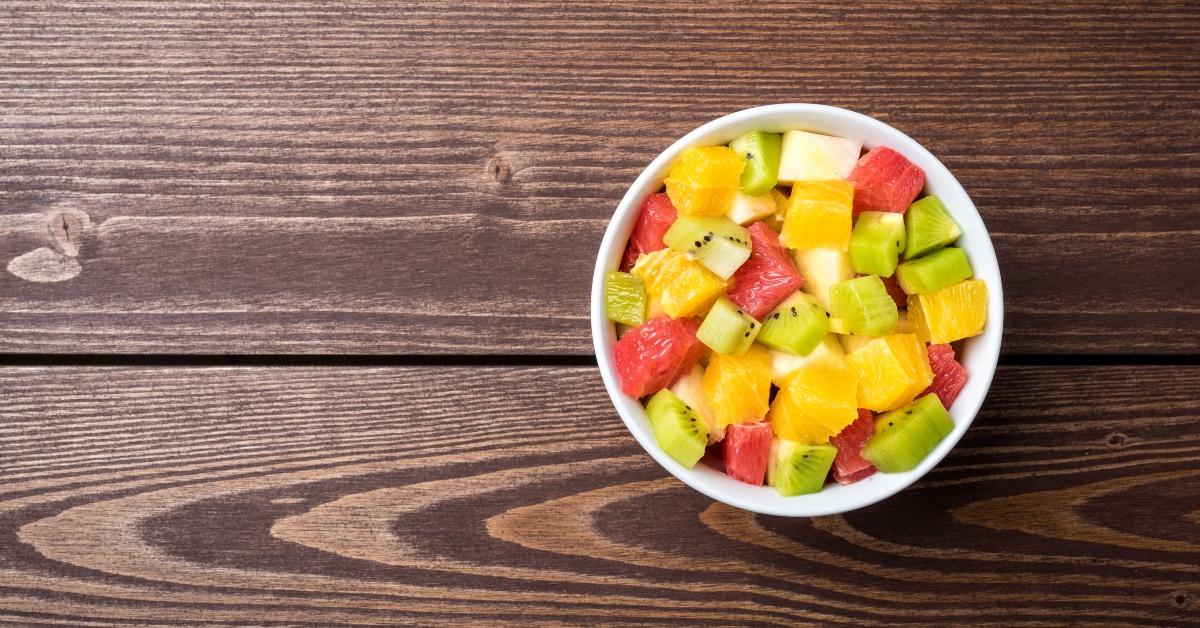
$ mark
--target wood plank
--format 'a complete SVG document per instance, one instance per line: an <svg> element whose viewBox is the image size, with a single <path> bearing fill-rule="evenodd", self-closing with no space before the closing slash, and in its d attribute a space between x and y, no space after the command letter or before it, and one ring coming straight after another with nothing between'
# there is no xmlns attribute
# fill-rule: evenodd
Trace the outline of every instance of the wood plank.
<svg viewBox="0 0 1200 628"><path fill-rule="evenodd" d="M88 211L97 225L83 243L80 275L62 283L30 283L0 272L0 351L71 353L484 353L587 354L586 296L592 258L608 216L630 181L667 143L705 120L748 106L770 102L821 102L855 109L890 122L925 144L961 178L992 230L1007 284L1006 351L1016 353L1194 353L1200 346L1200 291L1180 279L1200 275L1193 244L1200 216L1200 10L1194 2L928 3L586 3L342 2L193 2L181 7L141 1L40 3L4 0L0 13L0 213L37 212L64 202ZM0 238L2 262L29 249L6 236Z"/></svg>
<svg viewBox="0 0 1200 628"><path fill-rule="evenodd" d="M959 447L921 483L884 503L841 516L794 520L752 515L714 503L669 477L639 449L612 411L594 369L534 367L450 368L9 368L0 369L6 401L0 412L0 619L20 624L126 625L137 622L226 624L563 623L719 624L898 623L978 625L1194 625L1200 597L1200 367L1002 367L984 411Z"/></svg>

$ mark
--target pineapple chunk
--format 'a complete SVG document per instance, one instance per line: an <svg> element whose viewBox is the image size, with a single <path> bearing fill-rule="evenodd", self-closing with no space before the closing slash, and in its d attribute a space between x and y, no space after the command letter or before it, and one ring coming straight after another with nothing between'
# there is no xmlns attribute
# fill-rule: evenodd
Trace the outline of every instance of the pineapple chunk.
<svg viewBox="0 0 1200 628"><path fill-rule="evenodd" d="M667 248L640 255L631 272L642 278L645 283L651 311L660 306L667 315L673 318L687 317L703 315L712 304L725 290L725 282L697 262L687 259L685 255Z"/></svg>
<svg viewBox="0 0 1200 628"><path fill-rule="evenodd" d="M853 371L815 367L806 367L795 371L785 382L771 405L768 418L776 435L783 438L809 444L825 443L857 418L857 383Z"/></svg>
<svg viewBox="0 0 1200 628"><path fill-rule="evenodd" d="M909 320L919 338L923 341L935 344L945 344L982 333L987 317L988 294L986 284L980 279L968 279L930 294L909 296Z"/></svg>
<svg viewBox="0 0 1200 628"><path fill-rule="evenodd" d="M732 221L740 225L745 226L764 218L775 213L777 209L775 199L769 194L761 196L751 196L739 191L734 196L731 207L726 216Z"/></svg>
<svg viewBox="0 0 1200 628"><path fill-rule="evenodd" d="M863 346L847 356L847 362L856 374L858 383L858 407L878 412L896 409L910 402L931 384L933 376L924 344L914 334L895 334L871 339Z"/></svg>
<svg viewBox="0 0 1200 628"><path fill-rule="evenodd" d="M793 252L793 257L804 280L802 290L814 296L828 311L830 302L829 294L833 285L854 277L849 257L846 252L829 249L808 249Z"/></svg>
<svg viewBox="0 0 1200 628"><path fill-rule="evenodd" d="M790 249L828 248L847 252L852 232L853 221L852 215L854 187L851 182L830 180L811 182L798 182L793 187L781 234L781 242Z"/></svg>
<svg viewBox="0 0 1200 628"><path fill-rule="evenodd" d="M853 170L860 156L862 144L849 139L834 137L803 131L793 130L785 133L783 137L778 180L782 182L810 181L834 179L846 179Z"/></svg>
<svg viewBox="0 0 1200 628"><path fill-rule="evenodd" d="M838 338L841 345L847 355L851 354L867 345L874 337L870 336L860 335L838 334Z"/></svg>
<svg viewBox="0 0 1200 628"><path fill-rule="evenodd" d="M800 356L780 351L769 350L772 382L781 387L790 375L799 369L806 367L816 367L839 370L848 369L844 356L843 350L837 339L836 333L826 335L820 344L808 355Z"/></svg>

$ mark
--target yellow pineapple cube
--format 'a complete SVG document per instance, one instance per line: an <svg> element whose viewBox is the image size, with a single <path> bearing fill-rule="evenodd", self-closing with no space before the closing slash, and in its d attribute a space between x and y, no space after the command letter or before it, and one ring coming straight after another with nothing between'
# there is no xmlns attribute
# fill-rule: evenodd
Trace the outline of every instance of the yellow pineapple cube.
<svg viewBox="0 0 1200 628"><path fill-rule="evenodd" d="M731 208L736 193L740 188L740 177L745 165L745 157L725 146L708 147L694 147L684 150L664 180L668 196L680 215L701 216L718 216L726 214Z"/></svg>
<svg viewBox="0 0 1200 628"><path fill-rule="evenodd" d="M858 378L858 407L880 412L896 409L910 402L931 384L933 376L924 344L913 334L894 334L871 339L863 345L847 355L847 362Z"/></svg>
<svg viewBox="0 0 1200 628"><path fill-rule="evenodd" d="M852 234L853 183L841 180L797 182L793 187L781 234L781 242L789 248L796 249L822 248L846 251Z"/></svg>
<svg viewBox="0 0 1200 628"><path fill-rule="evenodd" d="M723 429L727 425L761 421L767 413L771 382L770 362L765 348L755 343L746 353L739 356L714 353L704 373L701 387L706 408L713 418L717 429Z"/></svg>
<svg viewBox="0 0 1200 628"><path fill-rule="evenodd" d="M712 304L725 290L725 282L699 263L688 259L685 255L667 248L638 256L632 272L643 279L650 302L660 304L662 311L672 318L688 317L703 315Z"/></svg>
<svg viewBox="0 0 1200 628"><path fill-rule="evenodd" d="M853 371L826 368L814 366L799 369L789 376L771 405L768 417L774 432L779 437L808 444L818 444L825 443L857 418L857 382Z"/></svg>
<svg viewBox="0 0 1200 628"><path fill-rule="evenodd" d="M982 280L971 278L929 294L909 296L909 320L921 340L935 344L945 344L982 333L987 317L988 295L987 286Z"/></svg>

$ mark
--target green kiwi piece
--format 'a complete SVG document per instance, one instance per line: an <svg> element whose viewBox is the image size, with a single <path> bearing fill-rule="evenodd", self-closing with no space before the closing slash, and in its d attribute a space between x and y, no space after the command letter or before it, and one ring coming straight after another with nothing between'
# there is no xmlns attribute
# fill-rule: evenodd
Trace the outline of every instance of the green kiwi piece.
<svg viewBox="0 0 1200 628"><path fill-rule="evenodd" d="M887 335L892 332L898 321L898 311L895 302L888 293L881 279L875 275L867 275L862 277L846 280L835 284L830 291L830 330L836 333L875 336Z"/></svg>
<svg viewBox="0 0 1200 628"><path fill-rule="evenodd" d="M772 486L783 496L791 496L819 492L823 487L837 452L833 445L809 445L776 437L772 442L767 472L768 484Z"/></svg>
<svg viewBox="0 0 1200 628"><path fill-rule="evenodd" d="M730 142L729 147L746 158L746 165L742 173L740 186L742 191L752 196L758 196L766 193L776 185L780 161L782 138L780 134L761 131L751 131Z"/></svg>
<svg viewBox="0 0 1200 628"><path fill-rule="evenodd" d="M854 227L849 245L849 253L852 269L858 274L872 274L887 278L894 273L901 254L904 250L906 242L904 218L901 214L889 212L862 212L858 217Z"/></svg>
<svg viewBox="0 0 1200 628"><path fill-rule="evenodd" d="M863 448L861 455L879 470L886 473L903 472L914 468L954 429L954 423L936 394L930 393L918 399L905 407L879 415L875 421L875 433Z"/></svg>
<svg viewBox="0 0 1200 628"><path fill-rule="evenodd" d="M746 352L762 329L758 321L746 314L725 297L721 297L713 305L697 331L697 339L718 353L733 355L740 355Z"/></svg>
<svg viewBox="0 0 1200 628"><path fill-rule="evenodd" d="M904 214L907 239L907 244L904 256L906 260L918 257L929 251L952 243L962 234L961 229L950 216L943 203L936 196L927 196L912 203Z"/></svg>
<svg viewBox="0 0 1200 628"><path fill-rule="evenodd" d="M816 297L802 292L797 292L783 301L776 309L765 318L757 340L770 348L796 355L805 356L812 352L827 334L829 325L828 315Z"/></svg>
<svg viewBox="0 0 1200 628"><path fill-rule="evenodd" d="M608 318L615 322L631 326L637 326L644 323L647 300L647 296L642 279L630 273L615 271L611 271L606 274L605 281L605 307Z"/></svg>
<svg viewBox="0 0 1200 628"><path fill-rule="evenodd" d="M676 395L668 389L664 389L654 395L647 404L646 409L657 443L668 455L687 468L693 467L704 454L708 438L708 429L702 418Z"/></svg>
<svg viewBox="0 0 1200 628"><path fill-rule="evenodd" d="M664 243L673 250L684 254L689 258L699 262L711 271L726 280L751 256L751 246L748 230L725 217L702 217L680 216L672 225L663 237Z"/></svg>
<svg viewBox="0 0 1200 628"><path fill-rule="evenodd" d="M936 250L921 257L900 264L896 272L898 281L905 294L926 294L935 292L971 277L973 273L967 256L961 248L948 247Z"/></svg>

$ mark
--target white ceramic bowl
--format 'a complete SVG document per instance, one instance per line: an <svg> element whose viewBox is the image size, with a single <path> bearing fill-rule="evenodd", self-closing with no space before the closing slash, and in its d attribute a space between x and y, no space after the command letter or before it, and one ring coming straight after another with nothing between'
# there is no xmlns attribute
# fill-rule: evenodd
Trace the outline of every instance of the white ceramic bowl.
<svg viewBox="0 0 1200 628"><path fill-rule="evenodd" d="M712 498L738 508L765 514L788 516L818 516L846 512L878 502L908 487L943 459L964 434L980 408L991 383L999 355L1003 320L1002 286L996 256L986 228L974 204L958 181L937 158L911 138L883 122L845 109L813 104L776 104L743 110L708 122L678 140L654 159L635 181L621 201L603 237L593 277L591 297L591 326L598 363L606 389L623 421L640 445L663 467L686 484ZM617 267L643 201L649 194L660 191L664 176L681 151L690 146L722 145L747 132L755 129L779 132L795 128L852 139L868 148L884 145L898 151L926 172L925 192L938 196L964 231L958 243L967 253L976 276L986 282L989 292L988 321L982 334L967 340L960 359L969 373L968 381L950 410L956 429L912 471L895 474L877 473L866 480L847 486L829 484L819 493L784 498L769 486L755 487L733 479L701 462L689 470L665 454L657 445L642 404L621 392L614 368L612 349L616 341L615 327L606 317L604 309L604 273Z"/></svg>

